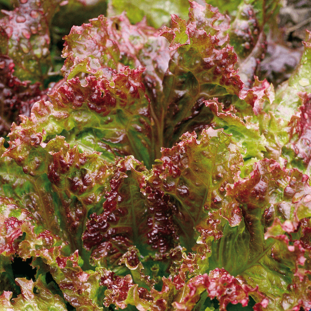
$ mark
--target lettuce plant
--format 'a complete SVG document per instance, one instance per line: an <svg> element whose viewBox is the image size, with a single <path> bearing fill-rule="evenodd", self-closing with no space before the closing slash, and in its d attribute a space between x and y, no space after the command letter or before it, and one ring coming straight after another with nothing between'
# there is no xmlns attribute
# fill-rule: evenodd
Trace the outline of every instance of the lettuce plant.
<svg viewBox="0 0 311 311"><path fill-rule="evenodd" d="M261 310L310 310L311 306L311 215L310 158L311 99L309 78L311 38L306 39L301 62L289 80L276 90L265 80L260 82L255 75L265 51L265 26L276 14L278 3L274 1L241 1L232 20L209 4L202 5L190 0L188 21L172 14L170 27L153 28L144 20L133 25L125 14L108 17L102 15L81 26L74 26L65 38L62 73L64 78L47 91L41 91L38 84L22 81L28 79L42 83L49 57L44 52L51 17L59 4L54 0L55 8L46 1L19 0L21 4L0 21L1 47L1 88L0 104L8 110L17 102L20 108L27 100L32 106L30 117L23 116L20 125L13 123L9 135L0 139L0 302L1 310L164 310L229 310L234 305ZM31 279L16 271L16 262L19 258L30 264L34 272ZM34 25L42 25L42 30L24 35ZM17 56L23 47L30 48L25 57ZM20 34L24 36L23 40L12 40ZM152 18L150 23L159 26Z"/></svg>

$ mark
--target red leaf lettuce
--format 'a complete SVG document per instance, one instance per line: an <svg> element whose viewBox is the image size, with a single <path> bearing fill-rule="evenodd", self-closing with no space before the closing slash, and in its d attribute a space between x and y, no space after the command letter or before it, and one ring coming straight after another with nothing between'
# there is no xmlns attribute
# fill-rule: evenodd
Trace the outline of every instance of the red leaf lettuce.
<svg viewBox="0 0 311 311"><path fill-rule="evenodd" d="M310 37L306 42L301 62L287 84L274 94L273 86L255 77L257 66L264 54L264 28L277 11L278 1L241 1L234 21L209 4L203 6L190 0L188 21L172 14L171 27L153 28L144 20L132 26L125 13L111 17L100 16L81 26L74 26L65 38L63 80L53 86L47 97L37 84L30 84L17 78L43 81L46 70L49 23L59 3L20 0L19 5L0 21L2 59L0 85L3 91L0 100L6 112L3 116L3 131L8 131L11 115L20 113L23 108L32 106L30 116L23 116L20 124L13 123L8 138L0 138L0 291L0 305L3 310L66 310L71 307L80 310L226 310L239 303L243 307L254 302L253 310L309 310L311 306L311 250L310 121ZM32 280L17 274L13 263L19 258L29 262L35 271ZM149 23L159 26L153 14ZM119 10L117 0L111 3ZM34 65L39 58L40 67Z"/></svg>

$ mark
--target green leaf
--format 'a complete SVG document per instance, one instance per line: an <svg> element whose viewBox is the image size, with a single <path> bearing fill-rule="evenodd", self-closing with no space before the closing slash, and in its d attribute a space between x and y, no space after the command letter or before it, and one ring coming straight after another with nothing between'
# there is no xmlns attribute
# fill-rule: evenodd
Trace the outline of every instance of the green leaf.
<svg viewBox="0 0 311 311"><path fill-rule="evenodd" d="M276 99L272 105L271 109L277 117L280 117L286 121L290 121L291 117L293 116L300 106L301 102L299 96L299 92L304 92L311 93L311 82L309 79L309 66L311 59L311 39L310 34L308 31L307 34L306 40L304 43L304 51L299 64L287 83L283 84L278 90L276 94Z"/></svg>
<svg viewBox="0 0 311 311"><path fill-rule="evenodd" d="M225 134L220 130L210 129L202 131L201 135L197 138L196 134L185 133L181 138L181 142L172 148L162 149L162 156L159 162L153 168L153 173L148 179L149 191L153 190L156 197L158 192L171 196L170 200L177 211L174 214L174 220L178 226L178 232L180 243L189 250L194 246L195 238L198 237L194 229L200 232L208 232L213 225L208 220L215 212L225 224L228 220L230 225L234 226L238 225L241 219L240 210L234 207L234 202L226 199L226 184L234 182L243 163L239 147L232 141L230 136Z"/></svg>
<svg viewBox="0 0 311 311"><path fill-rule="evenodd" d="M4 292L0 297L0 303L1 309L9 311L13 310L24 311L66 311L67 309L63 299L59 296L54 294L48 289L47 285L42 277L35 282L28 280L24 278L17 278L16 283L21 287L21 293L18 297L11 300L12 296L12 292Z"/></svg>
<svg viewBox="0 0 311 311"><path fill-rule="evenodd" d="M189 6L188 1L184 0L178 1L179 0L166 1L162 0L158 1L140 0L135 3L131 1L114 0L110 3L112 4L113 15L120 14L125 10L129 19L132 23L138 23L146 16L149 25L153 26L158 28L164 24L168 24L170 21L171 14L178 14L181 18L186 19L188 14L188 8Z"/></svg>
<svg viewBox="0 0 311 311"><path fill-rule="evenodd" d="M208 5L204 7L192 1L190 2L189 19L187 23L176 16L172 16L172 29L164 27L161 34L167 38L171 43L170 47L173 51L163 82L164 94L160 109L157 111L158 117L157 116L158 127L163 126L164 139L162 145L170 147L175 143L183 131L184 127L187 122L194 123L196 118L200 117L200 113L204 115L203 101L217 97L223 98L227 95L238 95L242 88L243 84L234 68L237 61L237 56L228 44L228 38L225 33L229 26L228 17L219 13L218 10ZM160 124L164 119L164 125ZM203 128L205 124L200 124Z"/></svg>
<svg viewBox="0 0 311 311"><path fill-rule="evenodd" d="M80 151L97 151L102 152L102 157L112 163L116 156L124 156L132 153L149 167L154 143L151 130L150 109L148 100L145 95L141 78L142 70L138 69L132 70L126 67L119 73L114 75L110 81L105 78L97 78L90 76L86 78L86 85L77 78L70 80L62 85L50 95L52 102L37 102L32 111L33 115L19 126L14 126L10 135L12 142L7 154L16 159L23 166L25 171L33 174L34 167L28 166L24 159L31 158L27 161L32 163L33 157L38 157L38 153L45 153L44 149L39 144L43 144L58 135L63 135L71 146L78 146ZM33 150L30 136L38 146L32 155L28 154ZM14 141L19 135L23 132L24 139ZM39 165L35 164L37 170Z"/></svg>

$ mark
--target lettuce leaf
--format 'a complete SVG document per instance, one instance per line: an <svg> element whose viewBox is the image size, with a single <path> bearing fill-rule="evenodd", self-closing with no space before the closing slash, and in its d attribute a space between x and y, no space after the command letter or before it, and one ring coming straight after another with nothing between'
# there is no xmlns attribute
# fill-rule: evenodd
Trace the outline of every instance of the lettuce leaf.
<svg viewBox="0 0 311 311"><path fill-rule="evenodd" d="M21 123L12 125L9 135L0 140L0 307L5 310L115 310L227 310L246 307L254 300L253 310L309 310L311 306L310 280L311 266L311 233L310 140L310 96L307 83L309 43L305 43L305 51L300 65L286 86L274 93L274 88L266 80L260 81L254 76L258 63L256 59L264 53L264 29L275 16L280 2L260 1L239 1L224 5L223 12L234 6L236 13L232 21L209 4L202 5L190 0L188 21L173 13L170 27L154 28L147 23L159 27L158 11L149 14L145 20L133 25L140 17L140 11L134 16L129 5L129 19L125 13L111 17L100 16L81 26L74 26L65 38L63 79L52 86L48 93L40 90L39 82L43 83L48 61L39 57L36 71L32 71L33 49L24 57L13 56L21 44L37 44L37 48L46 48L49 43L40 39L47 37L52 18L60 3L22 1L0 23L4 54L1 58L1 107L5 107L2 119L8 133L9 124L24 107L31 110L30 115L21 117ZM13 263L15 258L29 262L35 272L31 277L16 275ZM44 32L29 35L28 41L17 40L33 23L41 23ZM119 11L127 2L112 1L112 9ZM15 27L10 38L8 32L16 23L22 24ZM188 6L177 2L181 12ZM41 15L27 19L39 10ZM147 2L138 2L142 10ZM26 79L38 82L31 85Z"/></svg>
<svg viewBox="0 0 311 311"><path fill-rule="evenodd" d="M14 1L15 9L12 11L2 11L6 16L0 20L0 40L1 44L0 49L1 54L11 57L16 65L15 70L15 75L22 80L42 80L47 73L50 65L49 50L50 39L49 34L49 24L57 8L60 1L43 1L39 2L30 0L28 1Z"/></svg>
<svg viewBox="0 0 311 311"><path fill-rule="evenodd" d="M21 81L13 75L15 64L9 57L2 55L0 58L0 87L1 91L0 100L1 111L0 122L0 136L6 136L10 130L12 122L20 123L19 116L21 114L28 116L30 115L30 110L35 102L41 99L47 99L46 91L40 90L40 83L31 84L26 81Z"/></svg>

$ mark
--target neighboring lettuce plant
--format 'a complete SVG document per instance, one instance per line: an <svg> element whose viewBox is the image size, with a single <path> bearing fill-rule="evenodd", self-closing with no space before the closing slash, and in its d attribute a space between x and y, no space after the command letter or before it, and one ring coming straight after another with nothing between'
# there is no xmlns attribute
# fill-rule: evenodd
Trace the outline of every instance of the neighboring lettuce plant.
<svg viewBox="0 0 311 311"><path fill-rule="evenodd" d="M70 31L71 26L76 23L80 24L95 16L106 13L107 5L106 0L72 0L68 1L52 0L43 0L39 1L31 0L12 1L0 0L0 54L0 136L6 136L13 122L20 123L19 114L29 116L32 104L41 98L46 98L48 83L57 81L61 76L59 71L63 63L60 56L59 46L62 46L61 38Z"/></svg>
<svg viewBox="0 0 311 311"><path fill-rule="evenodd" d="M0 59L1 85L5 91L0 97L1 103L24 102L23 91L29 101L37 101L32 108L30 117L23 117L20 125L13 124L8 137L0 139L0 310L115 310L164 311L168 310L225 311L235 305L255 310L311 310L311 188L309 178L311 171L311 121L310 60L311 38L307 38L301 63L288 82L274 94L273 86L253 76L266 48L261 39L267 20L265 16L274 17L277 4L269 1L241 2L233 22L209 4L203 5L190 1L189 17L187 21L173 14L170 28L155 29L144 20L132 26L125 13L108 18L102 15L81 26L74 26L65 38L63 79L50 90L48 96L35 85L23 82L13 75L14 71L20 79L25 67L25 74L40 77L42 67L32 67L32 54L23 59L14 56L24 42L11 43L10 39L19 28L14 28L10 38L7 33L23 9L15 9L16 18L3 20L0 26L5 28L3 46L8 54ZM16 269L16 262L22 259L34 269L31 280ZM21 4L41 6L44 2L20 0ZM48 17L55 8L51 7L42 16Z"/></svg>

